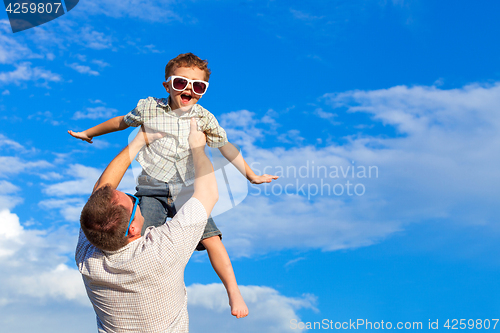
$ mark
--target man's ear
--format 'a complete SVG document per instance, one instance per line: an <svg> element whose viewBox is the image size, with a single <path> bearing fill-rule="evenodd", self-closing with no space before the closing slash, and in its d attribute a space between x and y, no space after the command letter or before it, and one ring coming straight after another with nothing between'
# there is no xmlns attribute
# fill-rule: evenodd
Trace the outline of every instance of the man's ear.
<svg viewBox="0 0 500 333"><path fill-rule="evenodd" d="M136 221L133 221L129 228L129 235L133 237L137 235L141 236L140 235L142 230L142 225L140 229L139 226L133 223Z"/></svg>
<svg viewBox="0 0 500 333"><path fill-rule="evenodd" d="M163 82L163 85L167 92L170 94L170 86L168 82Z"/></svg>

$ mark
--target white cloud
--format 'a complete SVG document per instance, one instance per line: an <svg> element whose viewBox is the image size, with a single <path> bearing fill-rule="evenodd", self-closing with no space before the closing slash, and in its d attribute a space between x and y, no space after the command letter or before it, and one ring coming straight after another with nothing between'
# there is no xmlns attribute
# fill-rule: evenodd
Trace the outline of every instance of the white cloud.
<svg viewBox="0 0 500 333"><path fill-rule="evenodd" d="M7 84L18 84L24 81L37 81L42 80L45 84L49 82L58 82L63 79L57 74L45 69L41 67L32 67L32 64L29 62L24 62L16 65L16 69L10 72L0 72L0 82Z"/></svg>
<svg viewBox="0 0 500 333"><path fill-rule="evenodd" d="M18 237L22 233L23 229L19 223L19 219L16 215L11 213L7 210L2 210L0 213L0 219L2 222L2 228L0 228L0 236L4 239L14 239ZM5 247L1 249L5 252Z"/></svg>
<svg viewBox="0 0 500 333"><path fill-rule="evenodd" d="M244 148L243 153L249 165L258 173L279 174L281 179L267 185L253 186L247 199L237 207L216 218L216 222L223 232L225 242L232 256L246 256L289 248L332 250L361 247L376 243L402 230L410 223L443 222L466 225L483 225L497 229L496 219L500 212L496 203L500 178L496 168L500 161L497 151L500 143L500 116L497 111L500 100L500 84L489 86L470 85L459 89L444 90L433 87L397 87L372 91L354 91L326 95L325 99L334 107L347 107L350 112L365 112L373 115L374 122L382 122L387 126L394 126L398 132L397 137L374 137L361 135L345 138L345 143L319 147L307 146L303 147L262 149L254 145L252 140L246 142L246 133L258 120L253 117L226 129L234 135ZM361 184L356 190L363 195L349 195L347 181L353 194L356 185ZM373 167L371 178L368 174L369 167ZM318 176L319 166L325 170Z"/></svg>
<svg viewBox="0 0 500 333"><path fill-rule="evenodd" d="M102 68L110 66L110 64L104 61L100 60L92 60L92 63L96 64L100 67Z"/></svg>
<svg viewBox="0 0 500 333"><path fill-rule="evenodd" d="M154 44L149 44L139 48L145 53L149 52L152 53L163 53L163 51L158 50Z"/></svg>
<svg viewBox="0 0 500 333"><path fill-rule="evenodd" d="M104 105L107 104L102 101L98 99L94 100L88 100L93 104L102 104Z"/></svg>
<svg viewBox="0 0 500 333"><path fill-rule="evenodd" d="M100 106L99 107L91 108L87 108L85 112L76 111L72 119L78 120L76 119L83 119L87 118L89 119L110 118L116 115L118 111L117 109L104 107L105 106Z"/></svg>
<svg viewBox="0 0 500 333"><path fill-rule="evenodd" d="M288 267L292 266L296 263L298 262L307 259L304 257L298 257L300 258L296 258L289 261L284 265L284 267Z"/></svg>
<svg viewBox="0 0 500 333"><path fill-rule="evenodd" d="M48 195L58 197L56 198L41 200L39 206L48 211L56 209L67 222L79 222L81 211L96 182L99 178L103 170L78 164L69 165L68 169L63 172L73 178L69 180L45 186L43 192ZM118 188L118 190L128 193L135 193L136 178L130 168L125 174Z"/></svg>
<svg viewBox="0 0 500 333"><path fill-rule="evenodd" d="M0 195L0 210L11 209L13 208L24 200L20 197L12 194L19 192L21 189L17 186L9 182L4 180L0 180L0 188L2 189L2 193Z"/></svg>
<svg viewBox="0 0 500 333"><path fill-rule="evenodd" d="M288 130L286 133L280 134L277 138L277 140L281 142L293 144L300 145L305 141L305 137L300 136L300 131L295 129L290 129L292 130Z"/></svg>
<svg viewBox="0 0 500 333"><path fill-rule="evenodd" d="M73 32L71 28L72 25L76 25L76 23L72 22L64 17L60 17L56 20L49 26L45 25L38 26L36 29L30 29L25 31L25 36L30 40L35 43L34 45L42 51L42 54L45 54L50 61L55 58L53 50L55 47L59 50L66 50L68 45L66 38L66 36L73 37Z"/></svg>
<svg viewBox="0 0 500 333"><path fill-rule="evenodd" d="M227 296L223 284L211 284L207 285L193 284L187 288L188 292L188 306L190 317L190 327L193 332L205 332L209 333L230 332L252 333L257 332L289 332L298 330L290 328L290 320L295 319L300 320L296 310L305 309L315 310L316 296L307 294L297 298L283 296L275 289L264 286L240 286L240 290L249 309L249 316L238 320L231 318Z"/></svg>
<svg viewBox="0 0 500 333"><path fill-rule="evenodd" d="M55 299L60 298L68 300L74 300L86 305L89 303L86 292L83 285L81 274L75 269L71 269L66 265L61 263L54 268L53 269L44 271L39 274L24 276L17 276L15 284L18 289L19 294L25 295L42 299L49 298Z"/></svg>
<svg viewBox="0 0 500 333"><path fill-rule="evenodd" d="M66 65L69 67L82 74L87 74L93 76L98 76L99 74L99 72L92 70L89 66L81 65L77 63L73 63Z"/></svg>
<svg viewBox="0 0 500 333"><path fill-rule="evenodd" d="M308 22L313 21L321 20L325 16L317 16L307 13L306 12L292 9L290 9L290 13L294 16L293 17L299 20Z"/></svg>
<svg viewBox="0 0 500 333"><path fill-rule="evenodd" d="M180 20L176 10L172 10L173 6L178 6L177 2L170 0L161 0L153 2L145 0L98 0L90 2L83 2L79 4L78 11L83 14L100 14L116 18L127 17L141 19L147 21L160 22L164 22Z"/></svg>
<svg viewBox="0 0 500 333"><path fill-rule="evenodd" d="M99 139L93 139L92 142L92 147L98 149L104 149L109 147L112 145L107 141Z"/></svg>
<svg viewBox="0 0 500 333"><path fill-rule="evenodd" d="M43 191L48 195L62 197L60 196L79 195L90 195L91 192L95 183L103 171L96 168L89 167L79 164L71 164L65 172L75 178L77 180L71 180L49 185L47 185Z"/></svg>
<svg viewBox="0 0 500 333"><path fill-rule="evenodd" d="M0 231L0 265L2 265L2 273L0 277L0 292L2 296L2 303L9 306L13 303L22 302L25 298L20 296L24 296L34 299L44 300L51 299L55 301L68 300L73 300L84 304L88 303L87 298L80 275L75 269L68 268L65 263L66 259L62 256L74 251L74 245L75 239L62 230L53 231L49 234L39 231L24 229L19 220L18 216L4 209L0 214L0 220L2 224Z"/></svg>
<svg viewBox="0 0 500 333"><path fill-rule="evenodd" d="M39 202L39 206L47 210L57 209L66 221L73 222L79 222L82 209L85 204L84 199L74 198L68 199L51 199L43 200ZM90 194L90 192L87 193Z"/></svg>
<svg viewBox="0 0 500 333"><path fill-rule="evenodd" d="M41 58L41 56L34 54L27 46L23 44L17 39L13 37L10 26L9 21L5 20L0 20L0 64L13 64L20 60L24 59L33 58Z"/></svg>
<svg viewBox="0 0 500 333"><path fill-rule="evenodd" d="M321 249L327 251L360 247L374 244L392 234L401 230L401 221L395 220L379 220L387 206L384 202L372 202L363 198L353 198L354 203L346 204L342 198L322 197L309 201L303 196L293 195L287 196L282 194L282 199L274 201L272 197L256 197L250 196L241 204L216 219L216 223L223 232L224 242L232 257L249 257L286 249Z"/></svg>
<svg viewBox="0 0 500 333"><path fill-rule="evenodd" d="M41 160L39 161L32 161L26 162L17 157L7 156L0 156L0 177L3 177L7 175L14 175L27 170L36 169L47 168L53 166L49 162Z"/></svg>
<svg viewBox="0 0 500 333"><path fill-rule="evenodd" d="M255 113L245 110L241 110L223 114L220 118L220 124L227 132L229 138L239 138L236 140L231 141L240 144L250 144L259 139L264 137L264 131L256 126L260 123L259 119L255 119ZM267 117L263 123L269 123L269 117Z"/></svg>
<svg viewBox="0 0 500 333"><path fill-rule="evenodd" d="M112 38L104 33L93 30L93 28L88 26L79 30L77 38L78 42L87 47L92 49L99 50L112 48Z"/></svg>
<svg viewBox="0 0 500 333"><path fill-rule="evenodd" d="M39 177L45 180L58 180L63 178L63 177L60 173L56 172L48 172L44 174L39 175L41 176Z"/></svg>
<svg viewBox="0 0 500 333"><path fill-rule="evenodd" d="M0 180L0 187L2 190L2 194L9 194L14 193L20 191L20 188L17 186L9 182L4 180Z"/></svg>
<svg viewBox="0 0 500 333"><path fill-rule="evenodd" d="M5 135L1 134L0 135L0 147L1 149L10 148L20 151L25 151L25 150L24 146L23 146L17 142L6 137Z"/></svg>
<svg viewBox="0 0 500 333"><path fill-rule="evenodd" d="M7 96L5 95L10 95L10 91L8 90L4 90L2 93L2 95Z"/></svg>
<svg viewBox="0 0 500 333"><path fill-rule="evenodd" d="M82 54L77 54L74 56L80 60L80 61L85 62L87 61L87 56Z"/></svg>
<svg viewBox="0 0 500 333"><path fill-rule="evenodd" d="M334 121L335 118L339 116L335 113L329 112L324 111L322 108L317 108L314 112L314 114L323 119L325 119L329 121L332 125L339 125L342 123Z"/></svg>
<svg viewBox="0 0 500 333"><path fill-rule="evenodd" d="M132 169L129 168L126 172L119 185L117 189L120 191L128 193L135 193L135 189L136 185L137 185L136 180L142 169L139 165L135 160L132 164Z"/></svg>
<svg viewBox="0 0 500 333"><path fill-rule="evenodd" d="M39 122L49 123L54 126L59 126L61 123L61 121L54 120L54 116L51 111L47 111L41 112L43 111L39 111L34 114L28 116L28 119L33 119Z"/></svg>

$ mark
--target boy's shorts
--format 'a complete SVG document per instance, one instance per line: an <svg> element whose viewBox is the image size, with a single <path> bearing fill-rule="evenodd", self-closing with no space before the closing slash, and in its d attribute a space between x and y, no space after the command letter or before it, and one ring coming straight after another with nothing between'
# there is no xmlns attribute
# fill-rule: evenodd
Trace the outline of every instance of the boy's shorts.
<svg viewBox="0 0 500 333"><path fill-rule="evenodd" d="M144 221L142 232L144 234L145 229L150 226L159 226L165 223L167 217L172 218L187 200L191 197L194 192L194 188L192 185L187 187L179 184L170 185L167 183L156 179L148 175L143 171L139 177L135 195L140 199L139 204ZM221 231L217 227L211 217L209 217L201 240L214 236L218 236L222 239ZM202 251L206 249L200 241L196 249L198 251Z"/></svg>

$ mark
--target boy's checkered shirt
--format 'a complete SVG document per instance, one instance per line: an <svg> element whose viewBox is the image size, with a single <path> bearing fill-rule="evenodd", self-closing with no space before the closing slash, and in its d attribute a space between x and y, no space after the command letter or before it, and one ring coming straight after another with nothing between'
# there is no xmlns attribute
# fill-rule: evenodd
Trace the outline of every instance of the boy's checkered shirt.
<svg viewBox="0 0 500 333"><path fill-rule="evenodd" d="M207 143L210 147L219 148L228 143L226 132L219 124L214 115L196 103L189 111L179 116L168 106L168 99L150 97L139 101L136 108L127 114L124 118L125 123L135 127L143 125L147 128L166 133L166 136L153 142L149 146L145 146L139 153L136 159L147 174L154 178L165 182L169 182L176 177L177 172L186 187L194 183L194 171L192 155L190 151L188 140L190 129L190 118L194 117L197 121L199 130L204 132L207 137Z"/></svg>

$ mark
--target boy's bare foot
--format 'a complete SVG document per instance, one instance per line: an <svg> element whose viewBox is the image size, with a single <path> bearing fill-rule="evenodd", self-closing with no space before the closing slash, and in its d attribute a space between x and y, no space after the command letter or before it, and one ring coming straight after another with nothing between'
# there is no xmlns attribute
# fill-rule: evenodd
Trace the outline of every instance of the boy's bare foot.
<svg viewBox="0 0 500 333"><path fill-rule="evenodd" d="M238 318L242 318L247 316L248 314L248 308L243 298L238 289L238 291L232 293L228 295L229 297L229 304L231 308L231 313L232 315L237 317Z"/></svg>

